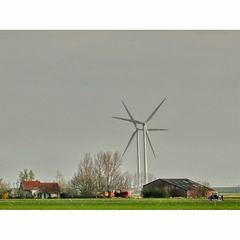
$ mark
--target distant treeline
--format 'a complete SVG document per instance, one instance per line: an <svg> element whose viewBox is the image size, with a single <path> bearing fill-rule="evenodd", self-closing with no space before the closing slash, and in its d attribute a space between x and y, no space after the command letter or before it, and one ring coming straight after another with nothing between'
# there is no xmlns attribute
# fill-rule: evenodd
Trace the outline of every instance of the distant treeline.
<svg viewBox="0 0 240 240"><path fill-rule="evenodd" d="M214 187L214 188L217 192L226 193L240 193L240 187Z"/></svg>

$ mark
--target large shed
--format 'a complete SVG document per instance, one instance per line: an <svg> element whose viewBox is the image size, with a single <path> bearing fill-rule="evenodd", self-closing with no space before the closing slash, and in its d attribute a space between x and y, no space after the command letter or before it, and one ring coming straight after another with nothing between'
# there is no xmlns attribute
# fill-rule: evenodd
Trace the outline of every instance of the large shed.
<svg viewBox="0 0 240 240"><path fill-rule="evenodd" d="M189 198L206 197L210 196L214 191L214 189L210 188L199 183L193 181L186 178L178 178L164 179L160 178L147 184L143 186L143 196L145 193L145 196L152 197L157 196L157 193L164 192L164 196L171 197L184 197Z"/></svg>

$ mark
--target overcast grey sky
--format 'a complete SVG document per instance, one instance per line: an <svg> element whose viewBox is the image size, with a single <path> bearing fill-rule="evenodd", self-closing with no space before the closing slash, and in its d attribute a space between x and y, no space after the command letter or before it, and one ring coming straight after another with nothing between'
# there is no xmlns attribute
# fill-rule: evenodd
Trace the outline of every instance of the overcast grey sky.
<svg viewBox="0 0 240 240"><path fill-rule="evenodd" d="M167 178L176 177L186 177L196 181L207 180L214 186L228 186L240 184L239 162L240 142L239 106L240 100L239 87L240 71L240 31L232 31L0 31L0 176L11 182L15 181L20 170L25 168L32 169L39 180L53 180L58 169L67 178L71 178L77 168L80 159L87 152L96 153L102 150L123 151L134 129L133 125L110 118L115 115L128 117L120 101L125 101L133 116L144 121L165 96L166 100L153 119L149 122L148 127L169 128L168 132L151 133L152 140L157 156L156 160L148 148L149 171L157 177ZM122 168L125 171L136 172L136 147L134 141L125 156Z"/></svg>

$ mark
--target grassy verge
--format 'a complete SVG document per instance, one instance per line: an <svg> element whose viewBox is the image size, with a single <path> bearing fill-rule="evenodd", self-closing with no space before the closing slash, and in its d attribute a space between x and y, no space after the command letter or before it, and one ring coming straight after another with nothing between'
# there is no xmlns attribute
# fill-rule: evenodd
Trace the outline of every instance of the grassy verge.
<svg viewBox="0 0 240 240"><path fill-rule="evenodd" d="M205 199L155 199L152 198L148 199L14 199L0 200L0 210L240 210L240 198L227 198L222 202L209 201Z"/></svg>

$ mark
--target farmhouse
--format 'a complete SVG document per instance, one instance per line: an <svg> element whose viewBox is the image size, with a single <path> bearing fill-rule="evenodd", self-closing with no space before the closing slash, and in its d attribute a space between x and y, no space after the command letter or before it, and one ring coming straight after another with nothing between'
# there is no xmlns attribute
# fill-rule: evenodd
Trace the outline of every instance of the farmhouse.
<svg viewBox="0 0 240 240"><path fill-rule="evenodd" d="M181 179L160 179L160 178L147 184L143 186L143 194L148 197L152 197L157 196L162 194L162 196L175 197L185 197L190 198L203 197L207 197L211 195L214 190L215 189L210 188L198 183L191 180L185 178Z"/></svg>
<svg viewBox="0 0 240 240"><path fill-rule="evenodd" d="M53 182L49 182L31 181L22 181L20 186L19 193L21 197L28 198L58 198L60 194L60 189L58 183Z"/></svg>

